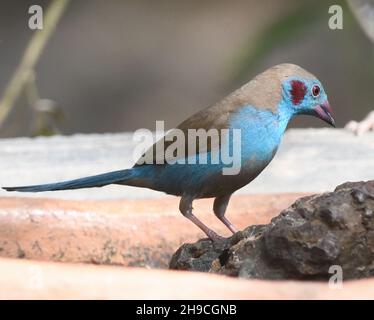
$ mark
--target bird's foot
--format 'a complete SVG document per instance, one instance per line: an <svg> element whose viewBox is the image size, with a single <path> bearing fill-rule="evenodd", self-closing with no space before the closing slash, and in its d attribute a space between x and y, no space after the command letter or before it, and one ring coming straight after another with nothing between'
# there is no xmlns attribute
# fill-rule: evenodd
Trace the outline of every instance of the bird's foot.
<svg viewBox="0 0 374 320"><path fill-rule="evenodd" d="M374 130L374 111L371 111L365 119L360 122L353 121L349 121L345 126L345 129L351 131L357 135L361 135L366 132L373 130Z"/></svg>

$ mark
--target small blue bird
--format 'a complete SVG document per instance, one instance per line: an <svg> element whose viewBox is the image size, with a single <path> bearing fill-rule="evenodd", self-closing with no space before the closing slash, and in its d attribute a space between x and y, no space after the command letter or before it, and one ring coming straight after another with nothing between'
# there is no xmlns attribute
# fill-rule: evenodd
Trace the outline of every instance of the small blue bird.
<svg viewBox="0 0 374 320"><path fill-rule="evenodd" d="M294 116L302 114L315 116L335 127L330 106L324 88L317 78L299 66L291 64L281 64L268 69L240 88L229 95L220 102L197 113L180 124L176 129L188 135L191 129L218 130L227 133L219 137L218 141L209 140L205 148L189 148L189 141L184 139L176 140L167 139L173 134L173 129L162 139L152 146L144 155L152 155L153 162L136 163L132 168L102 174L69 181L40 185L17 187L4 187L7 191L36 192L97 187L114 184L149 188L181 197L179 211L196 225L213 241L221 239L219 235L202 223L193 213L192 203L197 198L215 198L213 208L214 213L227 227L233 234L237 230L224 215L231 196L236 191L256 178L274 157L289 122ZM235 165L237 170L230 174L224 174L224 169L229 169L230 165L220 156L217 161L212 161L223 148L228 148L229 154L240 160ZM164 151L174 143L186 149L186 153L179 157L173 153L175 159L184 161L170 161L170 156ZM235 130L240 132L239 144L235 139ZM203 153L206 157L206 162L200 160ZM162 144L164 148L156 148ZM160 158L166 160L160 162Z"/></svg>

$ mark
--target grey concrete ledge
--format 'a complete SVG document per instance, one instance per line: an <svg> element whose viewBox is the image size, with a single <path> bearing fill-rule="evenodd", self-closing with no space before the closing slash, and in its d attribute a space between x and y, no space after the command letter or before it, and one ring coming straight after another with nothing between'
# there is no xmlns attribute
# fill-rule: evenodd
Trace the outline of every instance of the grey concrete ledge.
<svg viewBox="0 0 374 320"><path fill-rule="evenodd" d="M286 134L276 156L272 162L257 179L236 193L243 193L318 192L331 190L337 185L343 182L374 179L374 133L369 133L358 137L349 132L339 129L290 129ZM76 178L130 167L133 163L132 154L135 144L132 140L132 133L120 133L116 134L98 134L29 138L0 139L0 186L8 186L47 183ZM24 196L75 199L102 199L159 197L165 194L145 189L119 186L108 186L100 188L30 194L10 193L0 190L0 196Z"/></svg>

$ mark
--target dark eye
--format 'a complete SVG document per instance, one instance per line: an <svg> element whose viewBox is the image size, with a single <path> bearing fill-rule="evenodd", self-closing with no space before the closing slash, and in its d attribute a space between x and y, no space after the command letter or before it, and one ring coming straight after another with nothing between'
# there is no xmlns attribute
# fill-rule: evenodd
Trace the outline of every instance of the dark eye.
<svg viewBox="0 0 374 320"><path fill-rule="evenodd" d="M312 89L312 94L315 98L316 97L320 94L320 87L318 85L314 85Z"/></svg>

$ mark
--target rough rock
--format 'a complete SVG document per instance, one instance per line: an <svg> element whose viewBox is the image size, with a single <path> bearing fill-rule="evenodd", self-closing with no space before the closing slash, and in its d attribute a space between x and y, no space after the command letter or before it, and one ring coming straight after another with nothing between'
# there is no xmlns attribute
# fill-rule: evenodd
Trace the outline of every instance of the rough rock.
<svg viewBox="0 0 374 320"><path fill-rule="evenodd" d="M310 279L321 280L330 278L332 274L331 266L337 265L341 267L343 272L343 279L361 278L372 276L374 271L374 181L346 183L337 187L334 192L300 198L290 207L282 212L267 225L250 226L227 239L214 243L207 239L202 239L195 243L182 245L173 256L170 263L170 269L176 269L202 271L239 277L267 279Z"/></svg>

